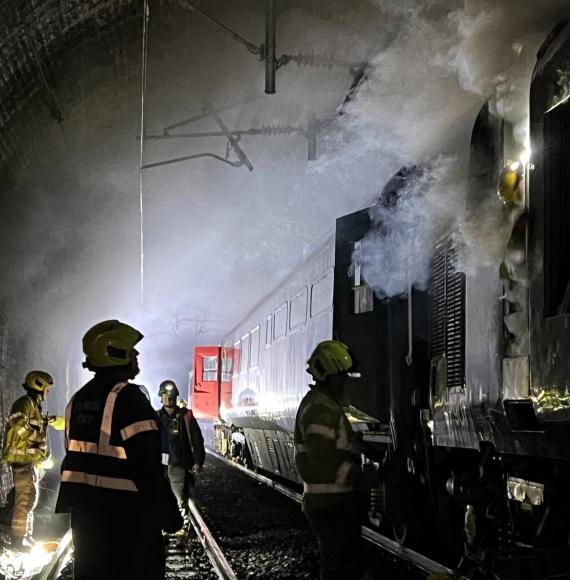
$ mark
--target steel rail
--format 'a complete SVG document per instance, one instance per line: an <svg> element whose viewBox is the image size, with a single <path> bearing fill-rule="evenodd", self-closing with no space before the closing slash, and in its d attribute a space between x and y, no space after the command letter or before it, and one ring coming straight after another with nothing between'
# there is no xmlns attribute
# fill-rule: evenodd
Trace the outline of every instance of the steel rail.
<svg viewBox="0 0 570 580"><path fill-rule="evenodd" d="M190 498L189 502L190 516L190 521L194 530L219 578L223 580L237 580L237 577L230 566L206 524L200 514L194 502Z"/></svg>
<svg viewBox="0 0 570 580"><path fill-rule="evenodd" d="M412 564L424 572L431 574L441 574L452 576L455 574L452 570L411 549L406 547L387 537L365 526L362 526L362 537L371 543L381 548L395 556L403 560ZM251 477L269 486L290 498L300 503L302 499L302 495L274 481L269 477L262 475L247 468L231 461L222 455L207 448L208 453L242 471Z"/></svg>
<svg viewBox="0 0 570 580"><path fill-rule="evenodd" d="M72 532L70 528L62 538L59 543L58 547L51 560L42 571L41 573L34 577L34 580L55 580L61 572L65 564L67 556L72 549Z"/></svg>

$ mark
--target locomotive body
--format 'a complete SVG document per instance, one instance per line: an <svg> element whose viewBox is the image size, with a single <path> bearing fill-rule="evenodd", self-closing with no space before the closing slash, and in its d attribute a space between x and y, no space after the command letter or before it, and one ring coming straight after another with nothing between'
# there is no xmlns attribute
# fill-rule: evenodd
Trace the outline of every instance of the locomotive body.
<svg viewBox="0 0 570 580"><path fill-rule="evenodd" d="M570 570L568 548L570 537L570 393L570 123L570 23L560 23L539 51L530 91L530 122L531 162L513 136L513 128L483 108L473 127L469 168L466 221L437 242L433 250L429 289L409 287L406 295L380 299L366 283L366 270L357 262L361 242L373 226L369 209L338 219L335 236L330 238L223 340L217 366L231 375L231 396L220 408L215 440L220 450L235 451L256 468L299 482L294 466L292 436L296 409L310 382L304 364L317 342L333 337L347 342L359 361L362 380L346 384L352 406L347 411L370 452L362 458L366 469L375 474L370 489L372 521L399 540L423 548L453 564L465 552L480 570L488 566L510 578L537 578ZM480 221L495 212L501 251L472 260L486 248ZM246 443L232 446L232 438ZM496 199L497 183L502 204Z"/></svg>

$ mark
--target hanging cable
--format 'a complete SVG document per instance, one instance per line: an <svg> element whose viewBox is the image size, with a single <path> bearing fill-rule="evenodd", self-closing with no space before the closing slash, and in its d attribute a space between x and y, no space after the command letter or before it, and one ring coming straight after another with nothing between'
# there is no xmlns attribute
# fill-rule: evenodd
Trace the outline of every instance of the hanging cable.
<svg viewBox="0 0 570 580"><path fill-rule="evenodd" d="M189 0L181 0L181 4L203 19L207 21L241 44L251 53L255 55L261 55L261 48L240 35L226 26L221 22L203 11L195 5Z"/></svg>
<svg viewBox="0 0 570 580"><path fill-rule="evenodd" d="M149 0L143 0L143 20L142 43L141 74L141 101L140 124L140 147L139 170L139 200L140 222L140 298L141 320L144 315L144 224L143 185L144 144L144 109L146 89L147 71L148 30L149 12Z"/></svg>

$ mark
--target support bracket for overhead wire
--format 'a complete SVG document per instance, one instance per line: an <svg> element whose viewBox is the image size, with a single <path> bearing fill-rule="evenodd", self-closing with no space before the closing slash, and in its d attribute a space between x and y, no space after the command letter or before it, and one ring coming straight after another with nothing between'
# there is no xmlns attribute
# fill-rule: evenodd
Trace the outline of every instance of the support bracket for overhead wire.
<svg viewBox="0 0 570 580"><path fill-rule="evenodd" d="M176 128L207 117L212 117L217 124L220 130L219 132L211 132L204 134L198 134L194 136L225 136L227 140L226 153L225 157L209 152L205 152L183 156L161 161L149 163L142 165L142 169L146 169L173 164L196 159L205 158L212 158L234 167L246 166L250 172L254 170L254 166L238 143L240 136L235 134L228 129L217 112L206 109L203 115L195 117L176 123L165 128L160 138L174 138L178 134L171 134L172 129ZM238 160L233 161L229 159L229 155L232 150ZM145 136L144 140L150 139L154 136Z"/></svg>
<svg viewBox="0 0 570 580"><path fill-rule="evenodd" d="M205 108L206 114L192 117L172 124L164 128L161 134L146 134L143 138L147 141L155 141L177 139L189 139L219 137L223 136L227 138L226 158L222 159L214 154L199 154L199 157L209 156L225 162L237 167L244 165L252 172L253 166L238 143L243 135L254 136L304 136L307 140L307 157L309 161L317 160L317 138L320 131L332 123L334 119L319 120L311 110L309 113L306 128L287 124L265 125L256 128L240 129L228 129L217 112ZM203 119L210 116L218 123L219 130L215 131L181 132L172 132L174 130ZM153 167L195 158L195 156L188 156L162 162L147 164L143 168ZM238 157L238 161L232 162L227 159L231 150Z"/></svg>
<svg viewBox="0 0 570 580"><path fill-rule="evenodd" d="M254 168L253 166L241 148L238 143L239 137L234 137L232 133L227 128L220 117L213 111L209 113L212 116L227 139L227 150L226 155L228 155L231 148L240 161L240 165L244 165L249 169L250 173Z"/></svg>

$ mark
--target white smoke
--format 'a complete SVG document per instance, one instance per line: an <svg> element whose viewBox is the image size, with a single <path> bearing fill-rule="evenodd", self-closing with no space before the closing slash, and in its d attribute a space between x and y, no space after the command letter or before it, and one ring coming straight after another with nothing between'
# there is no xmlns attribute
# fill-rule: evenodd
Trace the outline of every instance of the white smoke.
<svg viewBox="0 0 570 580"><path fill-rule="evenodd" d="M457 30L458 43L442 56L442 64L457 72L460 84L466 91L489 99L491 111L515 126L515 139L522 144L528 136L528 99L532 70L536 61L536 52L548 32L567 11L567 3L558 1L546 3L535 1L521 2L510 0L497 3L490 0L467 0L463 7L449 14L449 21Z"/></svg>
<svg viewBox="0 0 570 580"><path fill-rule="evenodd" d="M392 208L381 203L371 208L372 227L362 241L359 256L364 279L379 296L393 296L406 293L410 283L421 289L426 288L429 277L429 266L433 245L462 215L464 194L462 181L457 178L459 165L455 157L440 157L422 172L421 176L407 180L403 188L397 192L398 199Z"/></svg>
<svg viewBox="0 0 570 580"><path fill-rule="evenodd" d="M392 209L376 207L370 211L374 223L391 224L388 233L375 227L363 241L368 263L363 275L379 296L392 296L405 292L409 283L425 288L433 242L448 227L458 228L463 221L471 129L481 106L488 100L491 112L513 124L515 140L522 144L528 140L528 102L530 82L538 48L554 25L567 14L567 2L557 1L545 6L540 2L468 0L460 4L434 0L423 3L386 0L376 2L388 22L397 26L397 36L372 60L374 69L367 84L350 107L352 118L350 129L359 136L359 145L376 154L393 171L400 166L419 164L429 167L429 187L426 194L407 195ZM488 191L488 198L461 231L464 246L463 265L471 270L488 263L500 261L509 230L494 191ZM378 183L378 192L388 177Z"/></svg>

